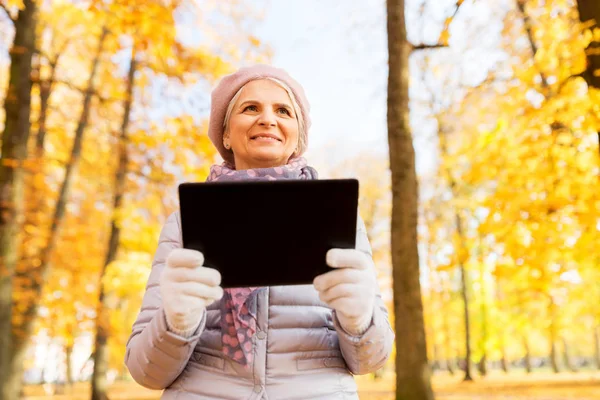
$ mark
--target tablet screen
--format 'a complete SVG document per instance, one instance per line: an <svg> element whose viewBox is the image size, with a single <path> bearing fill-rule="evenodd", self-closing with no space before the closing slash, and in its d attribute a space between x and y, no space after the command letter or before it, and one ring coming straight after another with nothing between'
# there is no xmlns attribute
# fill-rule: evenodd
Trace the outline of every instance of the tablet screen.
<svg viewBox="0 0 600 400"><path fill-rule="evenodd" d="M240 287L311 284L314 277L330 270L325 261L327 251L332 248L355 248L358 199L358 181L354 179L304 180L260 182L253 181L229 182L185 183L179 186L183 246L204 253L206 267L215 268L221 272L223 288Z"/></svg>

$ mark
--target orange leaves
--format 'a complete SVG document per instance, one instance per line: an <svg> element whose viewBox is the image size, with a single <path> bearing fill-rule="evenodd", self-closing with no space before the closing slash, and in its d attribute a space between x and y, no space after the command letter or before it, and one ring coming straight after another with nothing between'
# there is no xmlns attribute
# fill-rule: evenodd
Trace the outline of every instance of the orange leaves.
<svg viewBox="0 0 600 400"><path fill-rule="evenodd" d="M2 0L1 2L0 0L0 4L4 5L7 9L11 9L15 8L19 9L19 10L24 8L25 6L23 0Z"/></svg>
<svg viewBox="0 0 600 400"><path fill-rule="evenodd" d="M451 23L453 19L453 17L448 17L445 22L444 27L439 37L438 42L440 45L447 46L449 45L450 33L449 29Z"/></svg>
<svg viewBox="0 0 600 400"><path fill-rule="evenodd" d="M142 293L147 281L150 266L152 261L152 257L151 253L145 252L134 252L132 251L125 254L125 256L109 265L103 278L103 282L108 293L112 293L119 298L123 299L133 296L131 294Z"/></svg>
<svg viewBox="0 0 600 400"><path fill-rule="evenodd" d="M513 73L506 81L484 84L467 95L462 103L436 117L448 148L440 159L440 170L426 193L430 201L423 205L426 225L420 233L432 282L447 279L452 283L444 288L454 296L458 290L458 264L464 262L471 284L467 290L475 304L495 309L506 323L498 329L534 337L544 337L547 332L539 328L553 324L558 329L581 338L586 332L573 321L600 316L597 282L600 278L599 259L595 247L600 239L600 158L598 139L600 128L600 92L588 86L580 74L587 69L585 50L591 42L600 40L600 30L580 26L571 2L560 1L543 3L528 2L528 13L531 17L534 46L528 46L522 27L522 18L508 13L504 38ZM463 218L465 250L455 234L457 211ZM470 315L479 323L483 316L471 302ZM492 304L478 292L482 287L497 298ZM439 305L448 313L455 304L447 300ZM444 29L442 40L448 40L448 31ZM482 333L475 327L474 336ZM494 285L485 286L489 278ZM435 297L436 284L430 296ZM450 182L451 177L454 181L453 191ZM583 352L592 351L582 347Z"/></svg>
<svg viewBox="0 0 600 400"><path fill-rule="evenodd" d="M438 39L438 44L442 46L448 46L450 38L450 28L453 21L460 8L463 4L465 0L456 0L455 7L456 7L453 15L446 18L444 24L442 31Z"/></svg>
<svg viewBox="0 0 600 400"><path fill-rule="evenodd" d="M371 244L373 257L377 270L379 282L385 299L391 298L391 277L390 240L391 196L391 179L388 167L387 157L374 154L362 153L334 167L330 174L334 178L347 178L352 177L360 180L359 206L359 213L364 222Z"/></svg>
<svg viewBox="0 0 600 400"><path fill-rule="evenodd" d="M205 31L204 21L198 19L187 36L180 33L182 20L205 11L197 2L172 0L93 0L89 2L45 2L39 13L32 95L30 158L24 160L2 159L6 166L24 169L26 184L14 188L26 192L21 214L16 217L24 222L19 233L19 260L13 293L15 304L12 323L25 340L25 331L39 310L35 327L71 346L77 337L93 333L101 282L105 284L106 313L100 326L110 328L114 367L121 365L123 345L139 307L159 233L166 216L177 207L177 183L186 180L204 180L217 154L206 135L206 92L215 81L235 67L226 47L230 46L242 55L240 61L268 53L262 40L243 31L248 14L242 13L236 16L235 28L240 36L232 40L229 31L221 38L198 34ZM84 111L87 121L80 162L74 164L72 185L58 229L53 229L52 221L73 143L74 133ZM117 170L124 148L127 152L127 168L120 206L114 209ZM113 222L120 230L118 251L101 281L100 276L107 259L107 250ZM105 27L108 33L93 84L89 85L91 63L98 48L98 38ZM14 17L23 1L0 0ZM50 232L55 232L55 245L48 250ZM136 65L132 80L127 79L130 65ZM83 103L86 93L91 93L91 101ZM0 86L7 88L3 79Z"/></svg>
<svg viewBox="0 0 600 400"><path fill-rule="evenodd" d="M256 47L260 47L261 45L261 40L255 36L254 35L250 35L248 38L250 44Z"/></svg>

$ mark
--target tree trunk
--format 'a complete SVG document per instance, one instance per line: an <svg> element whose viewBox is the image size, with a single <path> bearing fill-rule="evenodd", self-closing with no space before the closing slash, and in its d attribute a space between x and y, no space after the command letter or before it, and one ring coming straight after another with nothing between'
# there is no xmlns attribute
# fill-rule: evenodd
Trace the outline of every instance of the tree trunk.
<svg viewBox="0 0 600 400"><path fill-rule="evenodd" d="M504 345L503 345L501 349L501 354L502 352L500 363L501 361L501 367L503 372L508 373L509 371L508 361L506 355L506 349Z"/></svg>
<svg viewBox="0 0 600 400"><path fill-rule="evenodd" d="M551 345L551 349L550 360L552 369L554 373L559 373L560 369L558 359L558 353L555 340L552 340Z"/></svg>
<svg viewBox="0 0 600 400"><path fill-rule="evenodd" d="M458 255L459 268L461 276L461 294L463 301L463 307L465 331L465 350L466 354L465 359L465 381L472 381L471 341L470 328L468 288L468 282L465 264L467 258L468 250L463 230L463 224L459 210L455 210L455 225L457 233L458 243L455 243L455 250ZM440 146L440 150L442 157L448 152L447 147L445 133L442 128L442 122L438 119L438 135ZM446 170L444 172L451 190L452 198L457 198L457 194L456 183L450 171Z"/></svg>
<svg viewBox="0 0 600 400"><path fill-rule="evenodd" d="M480 359L477 365L478 370L480 375L482 376L486 376L487 374L487 355L484 353L480 358Z"/></svg>
<svg viewBox="0 0 600 400"><path fill-rule="evenodd" d="M434 344L433 347L433 361L434 365L436 365L438 369L442 369L445 367L444 362L440 348L439 344Z"/></svg>
<svg viewBox="0 0 600 400"><path fill-rule="evenodd" d="M406 37L406 32L403 0L387 0L387 23L389 64L387 109L389 150L392 185L391 247L392 251L394 303L396 336L396 398L406 400L432 400L431 372L427 359L427 352L421 292L417 240L418 200L418 187L415 166L415 155L409 125L408 106L409 60L410 46Z"/></svg>
<svg viewBox="0 0 600 400"><path fill-rule="evenodd" d="M427 278L429 282L429 301L424 303L424 312L426 313L425 324L425 336L432 339L427 343L431 351L430 365L433 373L434 371L443 369L443 355L437 340L437 335L435 334L437 330L437 316L442 305L442 301L437 302L437 293L443 293L437 290L437 278L435 275L435 265L427 265L428 274ZM430 254L431 250L430 251L431 242L428 238L424 240L424 254ZM429 222L426 218L425 223L428 224ZM429 348L428 350L428 358L429 356Z"/></svg>
<svg viewBox="0 0 600 400"><path fill-rule="evenodd" d="M464 381L473 381L471 371L472 369L471 352L470 323L468 302L467 281L466 270L463 262L460 262L461 282L461 293L463 300L463 307L465 331L465 348L466 352L465 361L465 372ZM459 237L462 237L462 230L460 217L456 214L457 224L457 229Z"/></svg>
<svg viewBox="0 0 600 400"><path fill-rule="evenodd" d="M28 290L30 302L25 305L23 324L15 329L12 336L12 344L13 352L12 359L7 374L19 376L13 380L14 392L19 392L21 385L21 378L25 354L28 343L33 331L33 327L38 307L38 302L41 297L42 288L48 273L50 257L58 238L59 228L62 222L75 170L80 157L84 133L88 121L92 96L94 91L93 84L102 51L102 47L107 30L103 30L93 64L87 90L84 99L83 108L75 135L74 143L68 164L65 171L65 178L60 190L52 220L52 224L46 246L40 254L40 264L36 267L31 267L26 270L16 270L17 276L24 282L29 282L24 290ZM11 400L15 398L5 397Z"/></svg>
<svg viewBox="0 0 600 400"><path fill-rule="evenodd" d="M576 372L576 369L572 361L571 356L569 350L568 344L565 337L562 337L563 351L564 364L566 368L570 370L572 372Z"/></svg>
<svg viewBox="0 0 600 400"><path fill-rule="evenodd" d="M455 362L456 362L455 358L448 358L446 361L446 365L447 369L451 376L455 374Z"/></svg>
<svg viewBox="0 0 600 400"><path fill-rule="evenodd" d="M456 359L455 354L452 343L451 336L451 332L449 323L448 318L448 312L442 312L442 320L445 340L446 358L446 364L448 371L453 376L455 372L455 363ZM448 295L449 304L452 296ZM443 291L447 290L445 284ZM442 296L443 292L439 295Z"/></svg>
<svg viewBox="0 0 600 400"><path fill-rule="evenodd" d="M523 335L523 343L525 351L524 362L525 360L525 368L527 373L531 373L532 372L532 368L531 357L530 348L528 338L526 335Z"/></svg>
<svg viewBox="0 0 600 400"><path fill-rule="evenodd" d="M479 373L483 376L487 376L487 345L489 340L488 335L487 310L486 296L485 285L485 265L482 257L478 257L479 262L480 266L480 297L481 305L480 309L481 315L481 326L482 336L480 345L480 349L482 353L482 355L478 365Z"/></svg>
<svg viewBox="0 0 600 400"><path fill-rule="evenodd" d="M49 217L52 213L48 206L47 191L49 185L46 181L46 171L44 159L46 131L46 123L50 96L51 96L56 67L57 63L50 63L50 80L40 80L40 68L37 64L33 75L37 77L37 82L40 92L40 109L38 121L38 130L35 136L35 146L33 150L32 165L27 171L25 197L25 205L23 218L25 227L32 226L38 228L35 232L23 234L20 245L20 254L18 267L15 272L15 276L28 276L33 265L38 262L41 250L46 246ZM29 286L25 287L18 286L12 289L17 295L14 301L14 307L21 310L29 307L32 300L29 296L20 296L21 292L29 290ZM13 326L13 331L23 331L23 326Z"/></svg>
<svg viewBox="0 0 600 400"><path fill-rule="evenodd" d="M553 372L556 373L560 372L558 357L558 352L556 347L557 335L555 309L555 305L552 299L550 299L549 308L551 321L550 322L550 360Z"/></svg>
<svg viewBox="0 0 600 400"><path fill-rule="evenodd" d="M118 252L120 232L117 216L120 211L125 190L126 176L128 160L127 145L127 131L129 123L133 98L134 79L136 70L135 50L132 50L132 56L128 76L126 96L119 145L119 162L115 177L113 212L109 242L105 261L99 277L100 287L96 321L96 330L94 360L94 367L92 379L92 400L108 400L107 391L106 373L109 365L109 354L107 342L110 333L109 318L109 308L106 302L106 294L102 279L109 264L115 260Z"/></svg>
<svg viewBox="0 0 600 400"><path fill-rule="evenodd" d="M597 368L600 369L600 327L596 327L594 330L594 334L595 352L595 359Z"/></svg>
<svg viewBox="0 0 600 400"><path fill-rule="evenodd" d="M21 337L13 335L11 339L12 343L14 349L11 356L6 373L5 387L1 388L4 390L2 400L16 400L21 398L22 389L22 380L24 372L24 368L27 343L24 343Z"/></svg>
<svg viewBox="0 0 600 400"><path fill-rule="evenodd" d="M501 367L503 371L503 372L508 373L509 371L508 358L506 352L506 342L505 335L503 330L500 330L499 335L499 343L501 354Z"/></svg>
<svg viewBox="0 0 600 400"><path fill-rule="evenodd" d="M10 52L9 82L5 98L5 120L0 157L0 398L4 400L15 400L19 394L20 376L14 376L10 366L12 355L12 282L18 258L18 236L23 218L25 163L27 156L27 145L30 133L31 93L32 82L31 77L32 58L36 48L36 29L38 8L34 0L23 0L24 9L20 10L14 22L15 36Z"/></svg>
<svg viewBox="0 0 600 400"><path fill-rule="evenodd" d="M590 86L596 88L600 88L600 77L593 72L600 70L600 53L597 51L600 50L600 42L593 42L589 45L587 58L588 64L585 72L584 77ZM580 21L584 23L593 20L594 23L591 28L592 29L600 27L600 3L596 0L578 0L577 5L580 17Z"/></svg>
<svg viewBox="0 0 600 400"><path fill-rule="evenodd" d="M583 75L589 86L600 90L600 76L596 71L600 71L600 42L592 42L587 50L587 68ZM594 24L592 28L600 29L600 2L597 0L578 0L577 5L581 22L585 22L593 20ZM599 152L600 150L600 132L598 132L599 144Z"/></svg>
<svg viewBox="0 0 600 400"><path fill-rule="evenodd" d="M53 89L57 65L60 54L59 54L54 61L50 62L50 75L48 79L40 79L39 83L40 97L40 113L38 123L38 131L36 137L36 159L40 159L44 153L44 146L47 130L46 124L48 111L49 101Z"/></svg>
<svg viewBox="0 0 600 400"><path fill-rule="evenodd" d="M74 382L73 378L72 361L73 345L68 343L65 347L65 353L66 375L66 382L69 386L71 388Z"/></svg>
<svg viewBox="0 0 600 400"><path fill-rule="evenodd" d="M510 369L509 357L507 355L507 351L506 338L508 334L508 327L504 326L498 329L494 323L494 328L495 332L498 336L498 339L501 353L501 357L500 361L501 365L501 368L504 373L508 373ZM503 288L500 280L494 278L494 287L493 292L495 293L494 298L494 302L499 310L503 309L502 304L502 300L504 297Z"/></svg>

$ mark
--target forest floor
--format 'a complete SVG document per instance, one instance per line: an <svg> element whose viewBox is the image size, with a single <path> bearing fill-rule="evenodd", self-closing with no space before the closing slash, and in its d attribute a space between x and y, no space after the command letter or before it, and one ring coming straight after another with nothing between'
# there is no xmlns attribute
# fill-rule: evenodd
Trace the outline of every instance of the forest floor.
<svg viewBox="0 0 600 400"><path fill-rule="evenodd" d="M493 371L484 378L477 377L471 382L463 382L462 375L436 374L432 380L436 400L596 400L600 399L600 372L561 373L557 374L542 372L527 374L517 372L505 373ZM89 400L89 385L85 383L77 383L73 387L64 389L64 394L56 394L52 385L32 385L25 388L25 400ZM393 373L389 373L375 381L370 375L356 377L361 400L392 400L394 396L395 378ZM110 400L154 400L160 398L160 392L145 389L132 382L117 382L110 386L109 396Z"/></svg>

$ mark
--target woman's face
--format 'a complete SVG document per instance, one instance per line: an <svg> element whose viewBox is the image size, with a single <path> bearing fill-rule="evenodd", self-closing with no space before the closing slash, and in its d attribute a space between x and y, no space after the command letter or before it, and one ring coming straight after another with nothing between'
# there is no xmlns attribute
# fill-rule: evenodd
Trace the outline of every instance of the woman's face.
<svg viewBox="0 0 600 400"><path fill-rule="evenodd" d="M229 144L234 154L236 169L265 168L285 165L296 149L299 137L298 122L290 98L285 90L274 82L265 79L251 81L243 87L239 97L233 107L229 121L228 130L224 135L224 145Z"/></svg>

